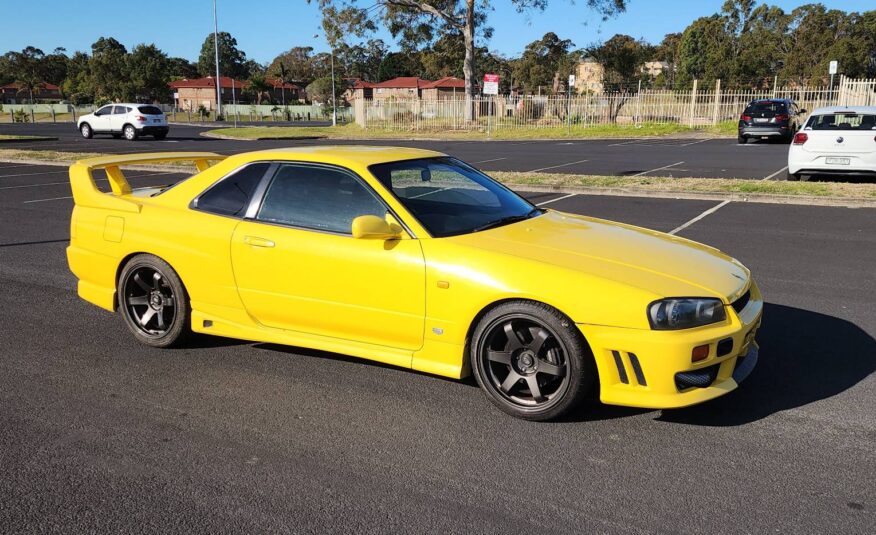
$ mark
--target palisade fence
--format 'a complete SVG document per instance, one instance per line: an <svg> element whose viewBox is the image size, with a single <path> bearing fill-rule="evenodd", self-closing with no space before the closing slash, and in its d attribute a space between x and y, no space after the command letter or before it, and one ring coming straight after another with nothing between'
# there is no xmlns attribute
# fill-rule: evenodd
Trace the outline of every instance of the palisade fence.
<svg viewBox="0 0 876 535"><path fill-rule="evenodd" d="M472 102L472 120L465 120L466 103L460 98L446 100L360 99L355 102L355 121L364 128L400 130L486 130L585 127L606 124L634 126L644 124L677 124L695 128L710 127L726 121L735 121L751 100L770 98L789 98L795 100L800 107L810 111L819 107L838 105L876 105L876 79L862 80L843 79L832 89L825 87L801 87L765 90L724 91L719 82L708 90L702 90L696 81L690 91L644 89L636 92L621 92L571 96L515 96L475 97Z"/></svg>

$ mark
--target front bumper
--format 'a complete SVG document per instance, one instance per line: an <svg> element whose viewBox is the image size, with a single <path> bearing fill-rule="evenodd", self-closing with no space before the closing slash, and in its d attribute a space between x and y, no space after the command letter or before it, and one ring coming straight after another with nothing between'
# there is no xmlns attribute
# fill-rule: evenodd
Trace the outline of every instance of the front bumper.
<svg viewBox="0 0 876 535"><path fill-rule="evenodd" d="M591 347L598 368L601 401L607 404L656 409L685 407L713 399L734 390L752 371L758 361L758 346L754 338L761 321L763 301L757 286L752 282L749 302L738 313L728 306L728 320L720 324L678 331L656 331L589 325L578 325ZM700 362L692 363L691 354L693 347L709 344L709 356Z"/></svg>

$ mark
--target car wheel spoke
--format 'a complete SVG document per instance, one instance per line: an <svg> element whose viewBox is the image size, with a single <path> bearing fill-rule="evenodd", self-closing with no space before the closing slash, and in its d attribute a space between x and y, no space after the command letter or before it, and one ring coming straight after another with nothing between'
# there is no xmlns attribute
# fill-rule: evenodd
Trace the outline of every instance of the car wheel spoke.
<svg viewBox="0 0 876 535"><path fill-rule="evenodd" d="M150 307L146 311L138 320L141 326L145 328L151 320L154 315L155 317L156 311Z"/></svg>
<svg viewBox="0 0 876 535"><path fill-rule="evenodd" d="M151 291L152 287L145 282L141 277L139 272L134 275L133 279L136 284L142 289L147 292Z"/></svg>
<svg viewBox="0 0 876 535"><path fill-rule="evenodd" d="M500 388L504 393L509 394L511 390L519 381L522 377L515 371L511 370L506 378L501 385Z"/></svg>
<svg viewBox="0 0 876 535"><path fill-rule="evenodd" d="M518 334L514 329L511 321L507 321L503 326L503 329L507 337L507 342L505 350L509 352L519 349L523 348L523 343L520 338Z"/></svg>
<svg viewBox="0 0 876 535"><path fill-rule="evenodd" d="M160 291L160 289L162 277L160 273L156 271L153 276L153 280L152 281L153 287L152 289L156 291Z"/></svg>
<svg viewBox="0 0 876 535"><path fill-rule="evenodd" d="M147 296L134 296L128 298L128 304L138 306L145 305L149 305L149 300Z"/></svg>
<svg viewBox="0 0 876 535"><path fill-rule="evenodd" d="M168 297L169 296L163 296L162 306L167 307L174 307L174 300L172 296Z"/></svg>
<svg viewBox="0 0 876 535"><path fill-rule="evenodd" d="M527 385L534 400L539 403L545 401L546 399L542 394L535 375L526 378Z"/></svg>
<svg viewBox="0 0 876 535"><path fill-rule="evenodd" d="M490 361L507 365L511 366L511 352L505 351L500 351L488 350L487 355Z"/></svg>
<svg viewBox="0 0 876 535"><path fill-rule="evenodd" d="M545 343L550 337L550 335L547 330L541 327L531 327L529 330L532 337L532 341L529 345L531 350L536 354L540 352Z"/></svg>
<svg viewBox="0 0 876 535"><path fill-rule="evenodd" d="M163 310L158 310L156 314L157 324L159 329L164 330L165 330L166 327L163 315Z"/></svg>
<svg viewBox="0 0 876 535"><path fill-rule="evenodd" d="M565 367L561 365L556 365L547 361L543 360L539 360L538 367L538 373L544 373L550 375L561 377L565 375Z"/></svg>

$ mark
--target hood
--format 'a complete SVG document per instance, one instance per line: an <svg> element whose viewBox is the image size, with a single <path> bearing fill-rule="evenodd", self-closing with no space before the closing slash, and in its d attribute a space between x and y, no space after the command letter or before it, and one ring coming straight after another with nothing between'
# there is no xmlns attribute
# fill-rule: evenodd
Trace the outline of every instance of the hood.
<svg viewBox="0 0 876 535"><path fill-rule="evenodd" d="M524 221L480 232L449 238L459 243L480 249L554 265L638 288L660 297L718 297L729 303L742 295L748 286L750 273L741 263L714 248L685 239L646 229L599 219L549 211L543 215Z"/></svg>

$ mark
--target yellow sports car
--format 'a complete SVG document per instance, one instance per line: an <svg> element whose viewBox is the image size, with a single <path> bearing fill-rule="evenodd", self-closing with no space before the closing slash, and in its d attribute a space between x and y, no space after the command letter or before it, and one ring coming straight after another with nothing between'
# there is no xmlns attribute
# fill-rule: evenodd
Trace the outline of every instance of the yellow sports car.
<svg viewBox="0 0 876 535"><path fill-rule="evenodd" d="M155 348L182 343L187 333L194 332L332 351L457 379L472 373L490 400L507 413L534 421L558 417L592 394L609 404L651 408L681 407L709 400L735 389L755 366L759 349L753 338L762 318L762 296L745 266L714 248L642 228L538 208L473 167L441 153L410 148L321 146L251 152L228 157L203 152L109 156L79 161L69 168L75 202L67 257L82 298L110 311L119 310L136 339ZM119 166L172 160L195 161L199 173L172 186L132 190ZM112 192L99 191L92 173L104 168Z"/></svg>

